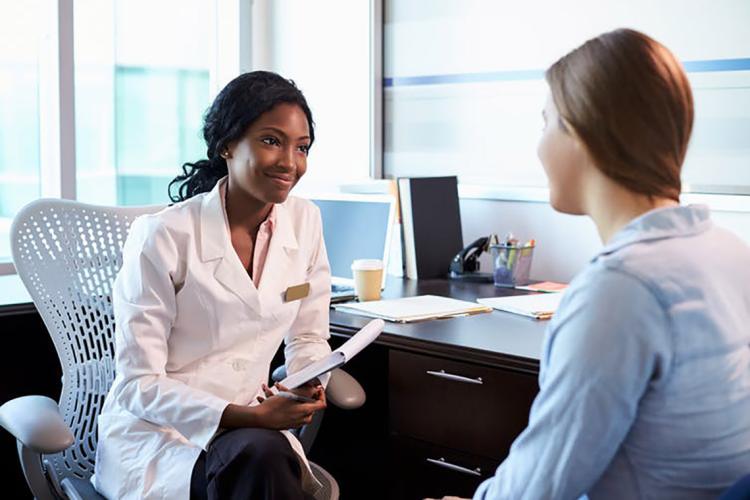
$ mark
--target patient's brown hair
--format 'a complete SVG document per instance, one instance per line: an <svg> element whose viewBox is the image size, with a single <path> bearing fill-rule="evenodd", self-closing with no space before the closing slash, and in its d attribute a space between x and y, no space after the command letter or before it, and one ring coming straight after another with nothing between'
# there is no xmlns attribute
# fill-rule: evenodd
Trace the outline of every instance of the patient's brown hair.
<svg viewBox="0 0 750 500"><path fill-rule="evenodd" d="M666 47L644 34L630 29L618 29L593 38L560 59L547 70L546 75L554 102L562 119L571 125L588 150L598 168L609 177L630 190L641 194L678 200L681 189L680 173L687 149L693 123L693 99L688 79L681 65Z"/></svg>

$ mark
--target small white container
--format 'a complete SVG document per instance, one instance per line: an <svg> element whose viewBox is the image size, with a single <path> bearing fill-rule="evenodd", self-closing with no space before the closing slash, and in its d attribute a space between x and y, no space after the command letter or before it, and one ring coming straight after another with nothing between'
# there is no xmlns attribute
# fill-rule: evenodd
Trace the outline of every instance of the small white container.
<svg viewBox="0 0 750 500"><path fill-rule="evenodd" d="M378 259L359 259L352 262L351 268L355 286L355 292L360 301L380 300L383 271L383 262Z"/></svg>

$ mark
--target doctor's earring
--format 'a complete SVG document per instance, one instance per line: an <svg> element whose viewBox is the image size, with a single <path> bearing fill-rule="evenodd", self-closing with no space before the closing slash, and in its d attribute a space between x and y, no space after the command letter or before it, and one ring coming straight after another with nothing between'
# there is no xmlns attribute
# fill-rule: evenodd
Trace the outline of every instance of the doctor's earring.
<svg viewBox="0 0 750 500"><path fill-rule="evenodd" d="M220 156L225 159L228 159L230 157L229 152L228 150L224 150L224 151L220 153Z"/></svg>

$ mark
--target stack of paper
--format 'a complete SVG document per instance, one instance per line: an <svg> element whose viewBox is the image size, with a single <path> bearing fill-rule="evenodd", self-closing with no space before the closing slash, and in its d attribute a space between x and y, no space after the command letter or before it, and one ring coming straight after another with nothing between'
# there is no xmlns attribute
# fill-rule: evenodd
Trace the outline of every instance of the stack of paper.
<svg viewBox="0 0 750 500"><path fill-rule="evenodd" d="M426 295L405 298L355 303L338 304L332 305L336 310L359 315L384 319L388 321L404 323L416 321L451 317L474 314L491 311L491 307L478 305L472 302L463 301L434 295Z"/></svg>
<svg viewBox="0 0 750 500"><path fill-rule="evenodd" d="M479 303L493 308L498 310L505 311L530 317L537 319L550 319L558 307L563 294L561 293L545 293L539 294L484 298L476 299Z"/></svg>

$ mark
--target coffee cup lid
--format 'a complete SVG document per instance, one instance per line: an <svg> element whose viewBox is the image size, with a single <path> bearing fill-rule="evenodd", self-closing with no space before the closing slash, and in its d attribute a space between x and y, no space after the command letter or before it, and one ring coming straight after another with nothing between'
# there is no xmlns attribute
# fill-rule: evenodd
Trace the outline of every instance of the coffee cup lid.
<svg viewBox="0 0 750 500"><path fill-rule="evenodd" d="M383 262L378 259L357 259L352 262L351 267L352 270L381 270L383 267Z"/></svg>

